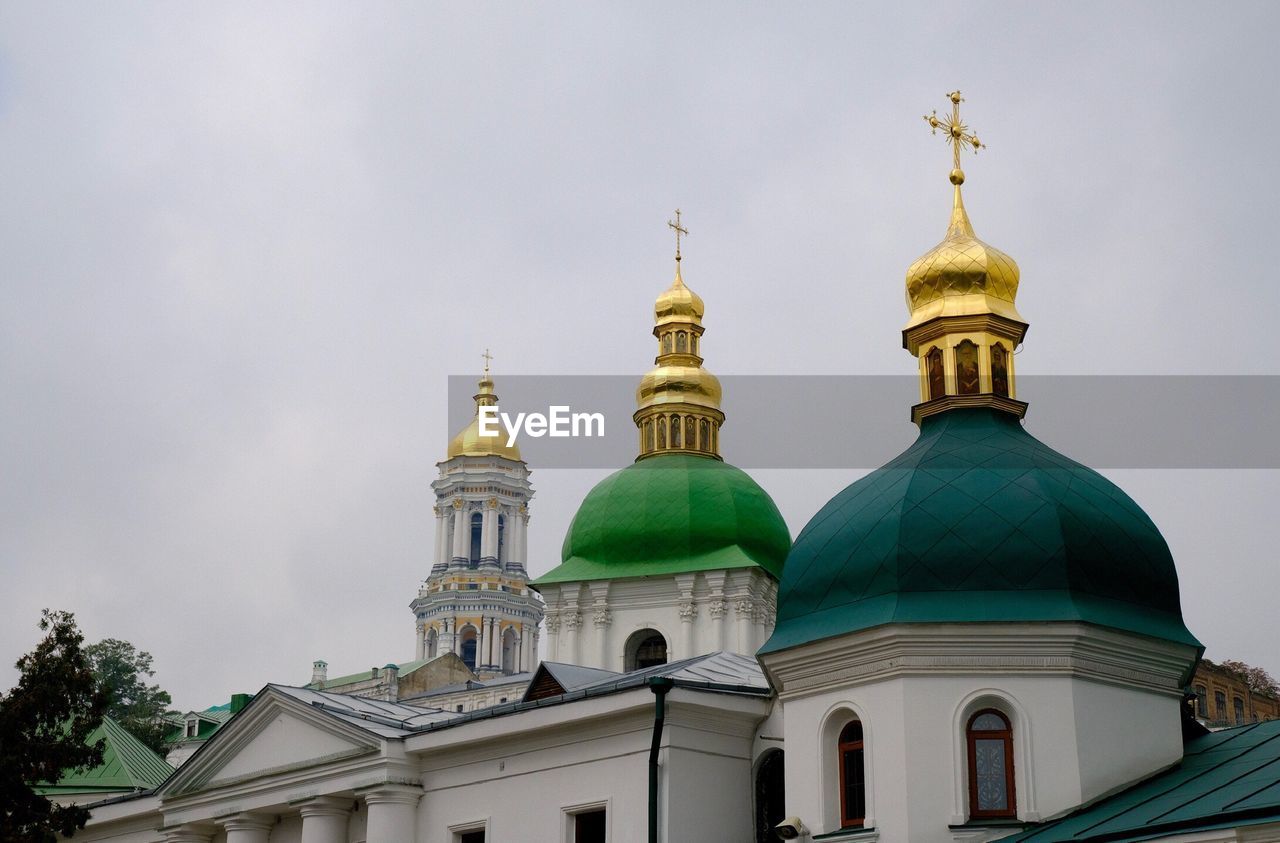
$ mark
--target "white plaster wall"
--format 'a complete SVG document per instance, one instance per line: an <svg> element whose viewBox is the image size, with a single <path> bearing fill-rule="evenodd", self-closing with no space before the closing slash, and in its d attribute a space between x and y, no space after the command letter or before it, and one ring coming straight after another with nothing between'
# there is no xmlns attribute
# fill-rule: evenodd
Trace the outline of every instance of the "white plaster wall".
<svg viewBox="0 0 1280 843"><path fill-rule="evenodd" d="M856 711L863 722L868 763L868 815L883 840L952 841L947 825L966 821L968 803L963 731L969 713L990 704L1007 712L1013 721L1015 748L1015 786L1020 818L1046 819L1068 812L1086 800L1129 783L1176 761L1181 752L1175 700L1146 691L1065 676L1007 674L998 676L928 675L901 676L784 701L787 813L800 816L814 834L838 828L838 795L833 761L834 735L822 728L834 711Z"/></svg>

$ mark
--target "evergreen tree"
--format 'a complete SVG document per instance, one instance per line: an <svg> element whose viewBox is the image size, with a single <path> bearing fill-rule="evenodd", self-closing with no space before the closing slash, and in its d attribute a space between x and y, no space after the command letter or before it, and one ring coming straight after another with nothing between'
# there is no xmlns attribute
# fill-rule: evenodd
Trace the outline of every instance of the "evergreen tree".
<svg viewBox="0 0 1280 843"><path fill-rule="evenodd" d="M32 790L33 784L57 781L67 769L88 769L102 762L101 745L87 746L87 737L100 724L106 708L106 694L97 681L82 648L83 638L71 613L45 610L39 626L46 634L34 650L20 658L15 665L21 673L17 686L0 696L0 840L16 843L50 843L59 834L68 836L85 825L90 812L82 808L58 806Z"/></svg>
<svg viewBox="0 0 1280 843"><path fill-rule="evenodd" d="M165 755L164 736L171 727L161 719L172 702L170 694L154 684L148 685L144 679L154 676L151 653L137 650L130 642L114 639L106 639L84 649L91 667L108 696L107 714L160 756Z"/></svg>

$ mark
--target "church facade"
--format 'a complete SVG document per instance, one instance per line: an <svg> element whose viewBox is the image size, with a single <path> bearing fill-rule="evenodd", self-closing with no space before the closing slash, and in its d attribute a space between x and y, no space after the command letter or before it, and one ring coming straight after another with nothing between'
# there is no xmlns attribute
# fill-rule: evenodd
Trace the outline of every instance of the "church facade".
<svg viewBox="0 0 1280 843"><path fill-rule="evenodd" d="M720 384L702 365L703 302L679 273L655 306L656 365L637 389L638 458L590 491L570 527L559 566L529 583L523 542L531 490L521 456L463 430L451 445L436 485L437 544L430 576L413 603L419 659L454 654L475 673L519 682L521 695L475 710L277 685L267 686L173 775L152 791L97 806L81 839L138 843L597 843L800 840L901 843L960 841L1280 841L1280 720L1209 733L1197 724L1186 692L1203 649L1182 621L1174 560L1156 526L1127 495L1100 475L1036 440L1023 426L1012 355L1028 328L1015 303L1020 277L1013 259L977 238L963 204L960 151L980 145L960 119L958 91L949 116L929 121L953 145L952 211L945 239L908 269L904 347L917 359L921 400L910 410L920 436L906 451L838 493L793 541L767 492L720 456ZM545 611L548 661L537 664L538 624ZM496 401L487 371L475 402Z"/></svg>

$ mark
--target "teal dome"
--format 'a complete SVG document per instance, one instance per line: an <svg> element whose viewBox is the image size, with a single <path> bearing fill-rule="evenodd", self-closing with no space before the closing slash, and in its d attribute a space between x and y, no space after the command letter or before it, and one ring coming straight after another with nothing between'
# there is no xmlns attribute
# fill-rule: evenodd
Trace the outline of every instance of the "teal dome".
<svg viewBox="0 0 1280 843"><path fill-rule="evenodd" d="M562 548L562 564L532 584L539 585L562 582L635 577L757 566L779 579L790 547L789 530L771 497L744 471L711 457L686 454L665 454L642 459L604 479L587 494L569 529Z"/></svg>
<svg viewBox="0 0 1280 843"><path fill-rule="evenodd" d="M890 623L1037 621L1083 621L1200 647L1181 617L1177 576L1167 544L1147 514L1119 488L1094 471L1059 454L1031 436L1014 416L989 408L955 409L923 420L918 440L897 458L841 491L816 514L796 540L781 580L776 630L761 652L769 652Z"/></svg>

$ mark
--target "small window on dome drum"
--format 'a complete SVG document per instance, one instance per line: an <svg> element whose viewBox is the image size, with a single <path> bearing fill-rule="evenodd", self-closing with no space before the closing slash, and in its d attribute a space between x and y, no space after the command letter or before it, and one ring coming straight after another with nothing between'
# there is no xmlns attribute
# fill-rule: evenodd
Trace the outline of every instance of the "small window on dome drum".
<svg viewBox="0 0 1280 843"><path fill-rule="evenodd" d="M692 450L697 447L696 432L697 434L696 420L691 416L686 419L685 448Z"/></svg>
<svg viewBox="0 0 1280 843"><path fill-rule="evenodd" d="M657 450L666 450L667 432L667 421L665 417L658 417L656 421L657 433Z"/></svg>
<svg viewBox="0 0 1280 843"><path fill-rule="evenodd" d="M956 346L956 364L958 391L960 395L978 394L980 390L980 381L977 346L971 340L964 340Z"/></svg>
<svg viewBox="0 0 1280 843"><path fill-rule="evenodd" d="M838 746L841 810L841 828L862 827L866 814L865 789L865 756L862 723L855 719L845 726L839 735Z"/></svg>
<svg viewBox="0 0 1280 843"><path fill-rule="evenodd" d="M710 450L709 445L709 424L707 420L703 419L699 421L699 450L706 451Z"/></svg>
<svg viewBox="0 0 1280 843"><path fill-rule="evenodd" d="M945 396L945 378L942 350L934 346L926 356L926 370L928 382L928 397L930 401Z"/></svg>
<svg viewBox="0 0 1280 843"><path fill-rule="evenodd" d="M671 417L670 442L673 449L681 447L682 421L681 416L675 415Z"/></svg>
<svg viewBox="0 0 1280 843"><path fill-rule="evenodd" d="M992 393L1008 397L1009 393L1008 368L1007 351L1001 343L996 343L991 348L992 376Z"/></svg>
<svg viewBox="0 0 1280 843"><path fill-rule="evenodd" d="M993 709L986 709L975 714L970 720L966 731L970 817L975 818L1016 818L1016 803L1014 787L1013 747L1011 726L1005 715Z"/></svg>
<svg viewBox="0 0 1280 843"><path fill-rule="evenodd" d="M676 351L679 353L687 353L688 347L688 336L686 332L682 331L677 333L676 338Z"/></svg>

